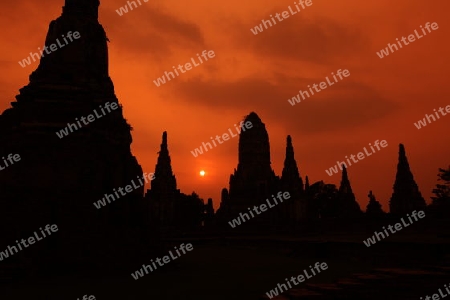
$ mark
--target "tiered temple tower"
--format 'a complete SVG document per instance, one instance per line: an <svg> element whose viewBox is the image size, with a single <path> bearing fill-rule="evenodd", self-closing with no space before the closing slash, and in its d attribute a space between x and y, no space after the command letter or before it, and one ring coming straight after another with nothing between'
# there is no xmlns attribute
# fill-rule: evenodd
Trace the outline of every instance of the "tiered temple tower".
<svg viewBox="0 0 450 300"><path fill-rule="evenodd" d="M353 192L351 186L345 166L343 164L342 177L337 197L337 203L338 217L361 217L362 212Z"/></svg>
<svg viewBox="0 0 450 300"><path fill-rule="evenodd" d="M394 190L390 200L390 213L397 215L405 215L412 212L414 210L421 210L426 207L426 203L419 190L409 166L405 151L404 144L399 144L399 161L397 167L396 179L393 188Z"/></svg>
<svg viewBox="0 0 450 300"><path fill-rule="evenodd" d="M151 187L147 192L145 196L145 203L147 203L147 209L151 225L161 231L164 235L168 234L171 235L179 232L194 231L203 225L211 225L214 212L212 205L212 199L208 199L207 205L194 191L191 195L182 194L177 187L176 178L172 170L168 146L167 132L163 132L162 141L155 169L154 178L151 182Z"/></svg>
<svg viewBox="0 0 450 300"><path fill-rule="evenodd" d="M294 151L291 137L289 134L287 137L286 154L284 162L284 167L282 171L281 182L281 187L282 191L288 191L292 197L288 201L283 207L283 214L286 219L292 222L297 222L301 219L306 218L306 199L303 186L303 182L298 169L297 164L294 157Z"/></svg>
<svg viewBox="0 0 450 300"><path fill-rule="evenodd" d="M252 122L252 128L246 130L242 130L239 139L239 157L237 169L234 170L234 174L230 175L230 185L229 192L222 190L222 199L221 206L218 213L225 218L235 217L241 212L247 212L247 208L263 203L274 194L280 191L280 183L271 166L269 138L264 124L256 113L252 112L244 119L243 123ZM274 214L266 213L257 217L262 220L270 215L272 219Z"/></svg>
<svg viewBox="0 0 450 300"><path fill-rule="evenodd" d="M167 132L163 132L162 141L155 169L155 179L151 181L151 189L148 190L145 197L149 202L150 217L161 226L169 226L174 225L175 218L176 200L180 195L180 191L177 189L176 178L172 171L171 160L168 149L167 138Z"/></svg>
<svg viewBox="0 0 450 300"><path fill-rule="evenodd" d="M57 260L59 266L90 267L94 261L96 266L109 265L122 250L122 246L142 239L135 228L146 228L141 214L142 210L143 185L99 210L92 203L102 198L105 193L112 194L114 189L123 188L138 176L142 176L142 169L131 152L131 127L124 118L108 72L108 59L107 38L104 30L97 20L99 0L66 0L62 15L50 23L44 46L49 48L51 44L63 44L57 50L43 56L37 68L30 76L30 83L22 88L11 108L5 110L0 117L0 156L15 152L21 156L20 161L0 172L0 214L2 245L7 245L17 239L25 238L46 224L57 224L59 232L36 245L35 251L24 251L20 255L22 261L41 267L47 267ZM60 138L55 134L65 127L72 124L68 135ZM67 38L68 31L79 32L80 37L71 41ZM104 109L107 103L117 105L117 109L108 112ZM96 119L87 124L80 120L94 114ZM119 263L125 263L129 258L136 257L136 253L130 253ZM78 124L78 129L73 129Z"/></svg>

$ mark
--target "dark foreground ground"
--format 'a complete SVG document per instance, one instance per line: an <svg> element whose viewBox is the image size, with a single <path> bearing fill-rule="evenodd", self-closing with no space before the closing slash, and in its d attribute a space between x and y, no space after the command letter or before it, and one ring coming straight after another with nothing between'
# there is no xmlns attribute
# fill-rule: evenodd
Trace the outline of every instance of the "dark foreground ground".
<svg viewBox="0 0 450 300"><path fill-rule="evenodd" d="M276 299L415 299L435 293L446 284L450 283L450 241L447 237L427 239L427 235L391 237L368 248L361 241L367 237L359 236L345 237L324 235L319 238L304 239L275 237L240 237L174 240L166 241L168 248L186 241L194 244L194 250L186 254L138 280L134 280L130 274L142 266L138 265L123 276L107 276L100 278L85 274L72 278L62 277L55 273L53 278L42 278L27 282L3 282L0 286L0 299L14 300L19 299L47 300L58 299L78 299L85 295L94 295L96 299L159 300L165 299L178 300L187 299L204 300L239 300L266 299L264 294L280 283L284 283L284 278L299 275L306 268L316 262L325 262L329 265L327 270L291 289Z"/></svg>

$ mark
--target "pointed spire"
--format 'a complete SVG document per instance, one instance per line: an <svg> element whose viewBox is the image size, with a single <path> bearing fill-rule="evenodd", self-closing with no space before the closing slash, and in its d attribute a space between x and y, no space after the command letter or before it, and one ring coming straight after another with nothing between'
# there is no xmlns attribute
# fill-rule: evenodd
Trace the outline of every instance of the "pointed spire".
<svg viewBox="0 0 450 300"><path fill-rule="evenodd" d="M390 200L390 212L394 214L404 214L409 213L413 210L422 209L426 207L425 201L421 194L411 171L406 154L405 148L403 144L399 144L399 154L396 177L393 189L394 190Z"/></svg>
<svg viewBox="0 0 450 300"><path fill-rule="evenodd" d="M289 136L288 134L287 139L286 153L285 164L287 160L294 160L294 153L292 144L292 140L290 134Z"/></svg>
<svg viewBox="0 0 450 300"><path fill-rule="evenodd" d="M350 183L345 165L342 165L342 177L338 193L338 211L339 211L338 215L342 217L356 217L360 216L362 212L353 192Z"/></svg>
<svg viewBox="0 0 450 300"><path fill-rule="evenodd" d="M409 164L407 159L406 154L405 148L403 144L399 144L399 162L398 164L399 166L402 165L406 171L406 168L410 173L409 168L410 170Z"/></svg>
<svg viewBox="0 0 450 300"><path fill-rule="evenodd" d="M292 138L288 134L286 144L286 153L284 162L284 166L282 171L281 182L281 187L283 191L289 192L293 200L288 204L284 206L284 210L281 214L281 218L283 221L294 222L306 217L306 201L303 196L304 192L303 182L300 176L295 158L294 157L294 151L292 143Z"/></svg>
<svg viewBox="0 0 450 300"><path fill-rule="evenodd" d="M167 133L168 132L164 131L162 136L162 140L155 170L155 179L151 181L151 189L162 190L166 190L169 192L176 192L176 180L175 176L172 171L171 164L171 159L169 154L167 137Z"/></svg>
<svg viewBox="0 0 450 300"><path fill-rule="evenodd" d="M352 189L350 183L345 165L342 165L342 176L339 191L344 193L353 194Z"/></svg>
<svg viewBox="0 0 450 300"><path fill-rule="evenodd" d="M310 185L309 181L309 177L307 175L305 178L305 191L307 192L309 189Z"/></svg>
<svg viewBox="0 0 450 300"><path fill-rule="evenodd" d="M291 135L288 135L287 138L286 150L286 154L284 162L284 167L282 171L282 175L281 180L284 187L285 188L294 193L297 190L301 192L303 191L303 182L300 176L295 158L294 157L294 151L292 143Z"/></svg>
<svg viewBox="0 0 450 300"><path fill-rule="evenodd" d="M167 151L168 153L167 140L167 132L165 131L164 130L162 138L161 151Z"/></svg>

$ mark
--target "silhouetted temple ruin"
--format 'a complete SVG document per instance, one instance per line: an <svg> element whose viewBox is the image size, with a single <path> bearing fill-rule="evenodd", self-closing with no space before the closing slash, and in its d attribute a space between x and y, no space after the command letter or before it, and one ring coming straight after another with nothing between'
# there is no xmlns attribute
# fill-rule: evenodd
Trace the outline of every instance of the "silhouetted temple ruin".
<svg viewBox="0 0 450 300"><path fill-rule="evenodd" d="M382 209L382 207L381 205L376 199L371 190L368 195L369 199L369 202L366 208L366 213L365 211L366 216L372 218L377 218L382 217L386 214L385 213Z"/></svg>
<svg viewBox="0 0 450 300"><path fill-rule="evenodd" d="M145 201L148 205L147 209L152 226L156 226L161 229L175 229L192 230L197 229L206 223L210 224L214 211L212 204L212 199L208 199L206 206L201 198L194 192L190 195L186 195L180 192L177 188L176 178L172 171L171 160L168 148L167 132L163 132L161 145L158 154L157 163L155 169L155 179L151 181L151 187L147 192L145 196Z"/></svg>
<svg viewBox="0 0 450 300"><path fill-rule="evenodd" d="M342 166L343 170L342 171L342 177L337 197L337 206L338 212L337 217L362 217L362 212L353 192L351 186L350 182L348 178L347 170L345 166Z"/></svg>
<svg viewBox="0 0 450 300"><path fill-rule="evenodd" d="M50 23L45 43L48 48L70 32L79 32L80 38L41 58L38 68L30 75L30 83L22 88L11 108L5 110L0 117L0 151L3 156L14 152L21 156L21 161L0 172L0 187L2 248L10 241L27 237L30 233L47 224L57 224L59 230L57 234L35 246L35 251L24 251L6 263L16 262L23 266L34 265L27 270L48 268L50 260L61 267L69 265L74 269L95 266L108 266L123 249L126 244L130 255L122 259L116 269L133 257L137 257L138 247L129 247L137 240L143 245L146 227L143 217L143 185L99 210L92 204L107 194L112 194L114 189L122 188L142 174L142 169L130 150L131 138L131 127L124 118L108 70L108 57L107 38L104 30L97 20L99 0L71 1L67 0L61 16ZM90 123L81 123L81 119L95 114L94 120L90 117ZM115 105L116 109L109 112L104 108L108 105ZM56 133L64 129L68 134L59 137Z"/></svg>
<svg viewBox="0 0 450 300"><path fill-rule="evenodd" d="M436 109L417 123L398 109L402 92L386 95L407 82L392 82L392 75L381 79L375 75L391 70L385 66L373 69L375 54L372 46L399 33L402 12L411 16L418 5L389 2L375 5L369 14L365 4L340 3L307 12L262 34L263 29L276 24L263 15L282 8L278 2L266 3L259 11L227 3L213 7L199 3L134 0L111 1L101 15L107 16L116 39L128 44L118 49L108 48L109 39L99 19L100 0L61 0L56 16L51 16L44 47L56 49L32 54L18 64L9 59L28 43L16 34L38 22L52 1L33 3L18 0L3 9L12 15L2 20L13 29L4 36L8 46L2 64L10 76L31 68L16 94L0 112L0 300L86 300L253 300L313 300L436 299L435 295L450 295L448 280L450 273L450 169L437 169L437 159L430 159L423 176L434 169L439 172L432 205L427 207L415 181L402 144L388 213L385 182L385 171L395 170L396 148L366 159L387 146L386 140L357 146L363 140L379 133L392 140L396 133L385 133L395 114L406 121L401 127L411 131L420 146L423 134L445 144L444 125ZM108 50L124 61L111 72L124 72L124 64L142 61L142 68L124 81L127 98L118 100L109 70ZM392 56L381 61L400 68L416 59L443 53L437 39L425 41L403 57ZM137 117L137 110L159 116L157 122L141 122L137 127L139 143L152 146L145 149L135 144L146 163L144 171L131 150L133 129L125 117L126 108ZM208 133L214 133L233 111L256 104L272 117L270 125L250 110L236 116L242 127L214 138ZM355 71L352 80L330 87L351 73L341 69L318 81L338 57ZM177 77L215 56L206 46L214 46L224 56L182 77ZM421 82L427 91L438 95L444 77ZM332 167L325 161L362 148L361 152ZM407 80L422 79L423 66L418 66L415 74L390 74ZM147 72L171 68L158 79L136 78ZM378 11L390 14L383 26L365 26L378 18ZM200 145L185 139L196 132L211 140ZM234 69L254 70L254 60L242 59L251 56L264 64L248 76ZM436 22L421 26L423 36L439 27ZM270 145L269 129L273 124L279 143ZM415 113L428 106L412 100L411 110ZM423 96L425 89L414 88L403 93ZM300 0L295 13L289 5L290 17L305 9ZM433 75L443 75L443 64L438 64ZM219 201L208 198L221 192L220 207L215 214ZM390 43L376 55L389 55ZM289 100L294 86L304 89ZM427 44L435 53L417 52ZM232 47L241 57L230 60ZM310 99L293 110L294 103L305 99ZM151 100L139 104L135 96ZM432 179L420 177L429 187ZM29 28L29 34L45 34ZM255 19L262 18L260 24L250 25ZM420 7L425 15L433 9ZM173 64L186 61L189 54L191 63ZM368 73L368 79L356 77ZM351 13L342 13L351 6Z"/></svg>
<svg viewBox="0 0 450 300"><path fill-rule="evenodd" d="M233 218L241 212L247 212L247 208L265 203L266 199L280 191L280 179L275 174L271 166L269 138L264 124L256 113L252 112L244 118L244 122L252 122L252 128L245 131L241 131L239 138L238 167L234 170L234 174L230 175L229 190L223 189L222 194L221 204L217 214L225 219L233 217ZM267 223L273 214L267 213L258 217L257 223L263 222Z"/></svg>
<svg viewBox="0 0 450 300"><path fill-rule="evenodd" d="M399 144L399 161L398 161L396 177L393 189L394 190L390 200L390 213L396 215L405 215L412 212L414 210L420 210L425 209L426 203L419 190L418 186L415 181L408 162L403 144Z"/></svg>
<svg viewBox="0 0 450 300"><path fill-rule="evenodd" d="M120 255L122 268L149 253L150 232L153 228L195 231L203 226L213 225L217 220L225 223L251 208L265 203L280 192L289 192L290 198L251 221L255 227L262 225L272 228L292 226L309 219L344 218L361 217L362 213L351 187L346 168L343 167L340 187L320 181L310 184L307 175L304 184L298 168L291 136L287 136L285 157L281 178L276 175L271 165L269 137L265 125L256 113L252 112L244 118L244 123L250 122L252 126L240 132L238 150L238 164L229 180L229 188L222 190L220 208L215 216L211 197L206 203L194 192L188 196L180 192L172 169L168 146L167 131L163 135L151 186L144 197L144 185L134 187L132 191L113 200L107 197L129 185L144 173L130 149L132 141L131 127L125 119L108 72L108 39L102 26L98 21L99 0L66 0L61 16L50 23L45 42L47 48L71 32L78 32L81 37L42 57L37 68L29 77L29 83L21 89L14 102L0 116L0 155L19 154L21 159L0 172L0 214L2 247L27 236L46 224L57 224L59 229L57 234L35 246L35 251L24 251L4 263L20 273L21 267L36 271L47 270L51 264L72 270L90 268L93 262L100 268L108 266L120 269L117 263L111 264ZM390 202L390 213L404 215L414 210L424 209L426 205L412 174L406 156L404 147L400 144L399 159L393 193ZM366 215L375 217L384 215L380 205L371 192ZM106 205L98 208L93 203L106 198ZM107 106L117 108L110 111Z"/></svg>
<svg viewBox="0 0 450 300"><path fill-rule="evenodd" d="M303 182L298 169L296 161L294 157L294 151L291 136L287 136L286 154L281 179L281 190L289 192L291 197L283 207L282 205L283 219L295 224L306 217L307 213L306 196L304 192Z"/></svg>
<svg viewBox="0 0 450 300"><path fill-rule="evenodd" d="M151 181L151 189L148 190L145 197L149 200L149 206L150 218L157 221L160 226L164 226L173 225L175 218L175 200L180 196L180 191L177 187L175 175L172 173L171 161L168 149L167 140L167 132L163 132L162 141L156 164L154 175L155 175L155 179Z"/></svg>
<svg viewBox="0 0 450 300"><path fill-rule="evenodd" d="M341 184L338 190L334 184L325 184L322 180L311 185L306 175L304 186L295 158L291 135L287 137L286 154L281 179L275 174L271 167L269 138L264 124L253 111L243 120L252 122L253 128L241 133L239 140L239 157L238 166L230 177L230 190L223 189L220 207L216 215L220 221L228 221L235 218L241 213L247 212L248 208L252 208L265 202L280 191L289 192L291 197L287 200L273 208L269 212L257 216L252 222L258 226L262 224L269 225L273 228L277 226L292 226L308 220L322 218L356 218L364 216L353 193L348 177L346 167L343 168Z"/></svg>

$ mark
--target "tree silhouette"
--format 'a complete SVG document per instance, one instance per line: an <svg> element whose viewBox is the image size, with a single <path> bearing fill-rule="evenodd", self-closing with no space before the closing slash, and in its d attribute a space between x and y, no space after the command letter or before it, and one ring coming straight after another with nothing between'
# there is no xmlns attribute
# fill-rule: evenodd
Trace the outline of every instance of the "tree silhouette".
<svg viewBox="0 0 450 300"><path fill-rule="evenodd" d="M433 213L439 216L450 216L450 165L448 169L443 169L439 168L438 178L439 177L438 181L443 182L443 184L437 184L435 189L432 191L435 196L430 198L432 198L432 203L430 209Z"/></svg>
<svg viewBox="0 0 450 300"><path fill-rule="evenodd" d="M322 180L311 185L309 189L310 206L310 213L313 213L316 217L323 218L333 218L337 217L338 213L338 204L337 200L338 196L338 191L337 187L333 184L325 184Z"/></svg>

